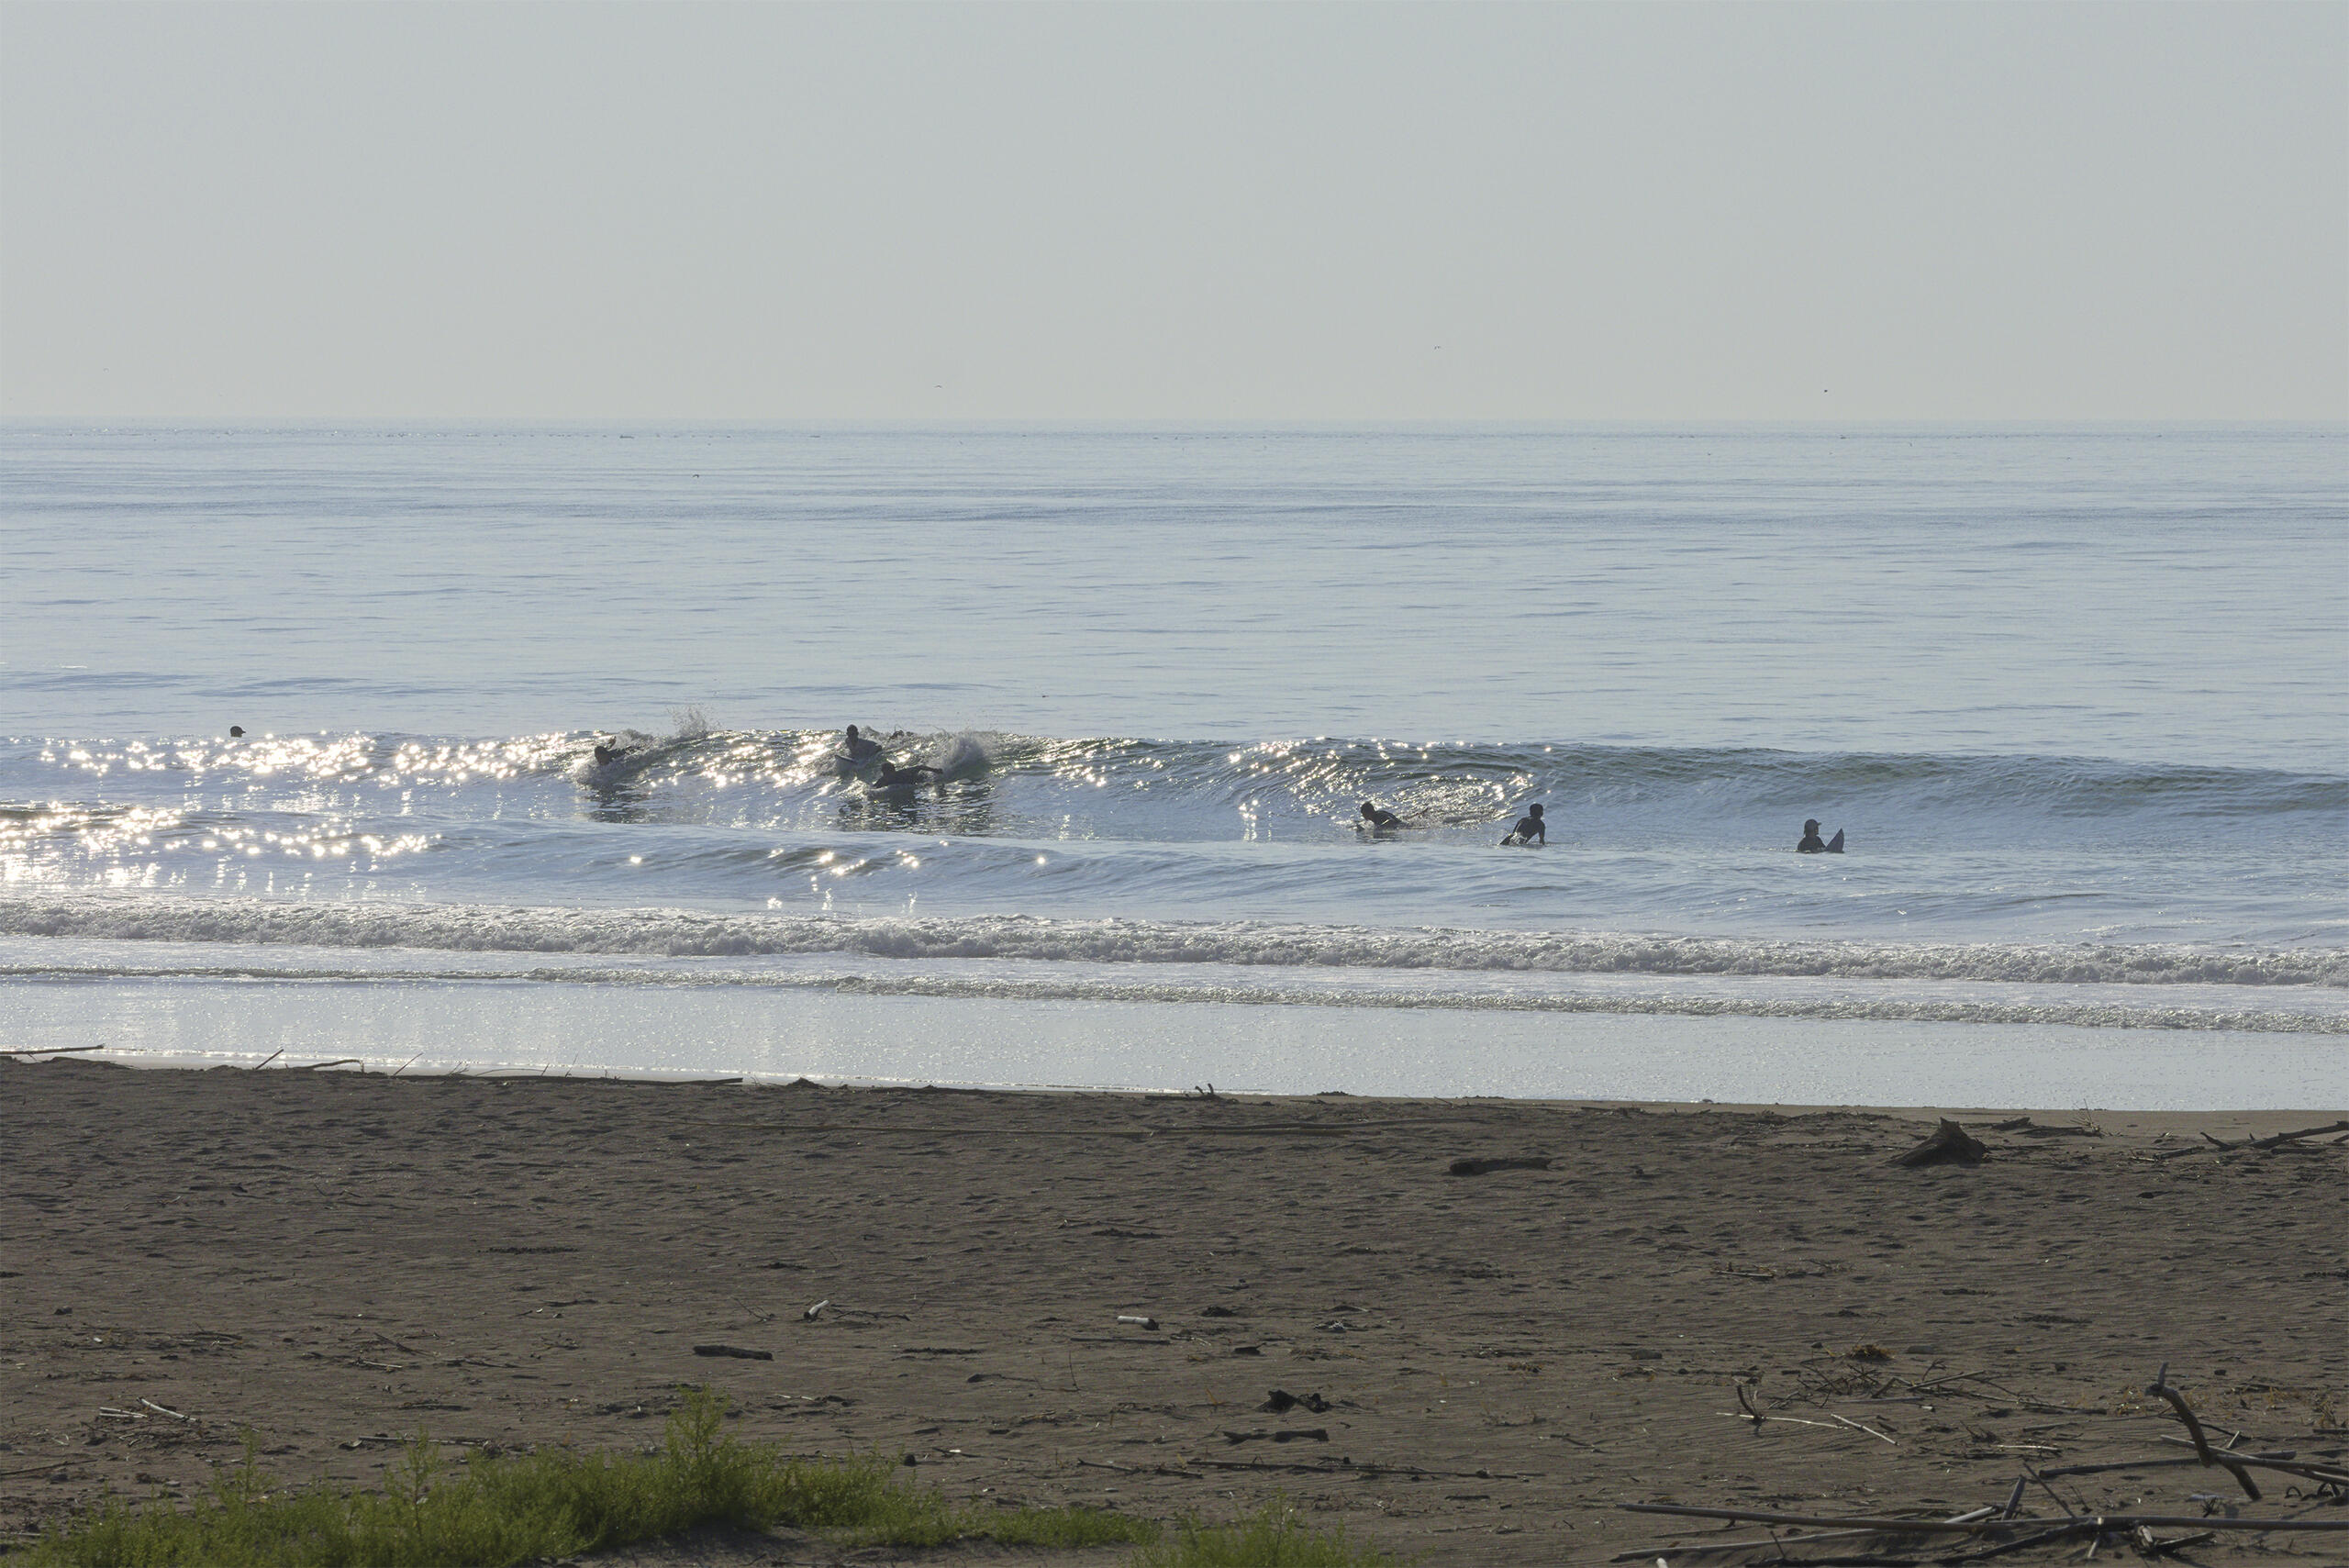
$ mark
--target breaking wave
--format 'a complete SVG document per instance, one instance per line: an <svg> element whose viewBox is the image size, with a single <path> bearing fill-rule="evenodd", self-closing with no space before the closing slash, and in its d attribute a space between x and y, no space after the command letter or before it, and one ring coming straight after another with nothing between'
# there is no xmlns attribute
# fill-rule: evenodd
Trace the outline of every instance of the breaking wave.
<svg viewBox="0 0 2349 1568"><path fill-rule="evenodd" d="M2175 944L1907 944L1620 934L1290 924L1048 918L1017 915L927 918L729 915L678 910L628 910L308 902L91 895L0 897L0 935L144 941L478 952L577 953L696 959L841 953L895 960L1019 960L1127 965L1207 963L1265 968L1791 978L2156 986L2175 984L2349 988L2349 953L2322 950L2211 950Z"/></svg>

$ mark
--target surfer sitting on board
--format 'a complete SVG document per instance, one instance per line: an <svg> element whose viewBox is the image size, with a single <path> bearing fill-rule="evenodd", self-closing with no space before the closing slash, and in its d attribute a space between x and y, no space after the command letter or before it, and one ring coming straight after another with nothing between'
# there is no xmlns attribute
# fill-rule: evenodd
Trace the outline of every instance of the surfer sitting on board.
<svg viewBox="0 0 2349 1568"><path fill-rule="evenodd" d="M846 727L844 737L837 755L843 761L854 766L863 766L878 758L882 751L881 742L860 735L858 726L852 724Z"/></svg>
<svg viewBox="0 0 2349 1568"><path fill-rule="evenodd" d="M1546 846L1546 825L1543 819L1543 806L1538 803L1528 807L1528 814L1520 817L1510 831L1499 843L1504 846L1530 845L1538 841Z"/></svg>
<svg viewBox="0 0 2349 1568"><path fill-rule="evenodd" d="M1376 834L1386 834L1408 827L1408 822L1393 812L1379 807L1370 801L1364 801L1360 807L1361 822L1357 823L1357 828Z"/></svg>
<svg viewBox="0 0 2349 1568"><path fill-rule="evenodd" d="M1820 822L1816 819L1807 819L1804 825L1804 834L1797 847L1798 853L1828 853L1840 854L1844 852L1844 831L1840 828L1831 840L1822 841L1819 836Z"/></svg>

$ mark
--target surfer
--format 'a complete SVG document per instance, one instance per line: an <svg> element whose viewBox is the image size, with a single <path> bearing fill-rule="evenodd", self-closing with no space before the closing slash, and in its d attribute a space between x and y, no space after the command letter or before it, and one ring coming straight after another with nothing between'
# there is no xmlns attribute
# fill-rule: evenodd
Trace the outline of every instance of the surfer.
<svg viewBox="0 0 2349 1568"><path fill-rule="evenodd" d="M245 731L241 726L232 725L228 729L229 738L236 739L243 738Z"/></svg>
<svg viewBox="0 0 2349 1568"><path fill-rule="evenodd" d="M1374 802L1365 801L1361 804L1358 829L1383 835L1409 827L1409 822L1396 814L1377 806Z"/></svg>
<svg viewBox="0 0 2349 1568"><path fill-rule="evenodd" d="M1530 845L1538 841L1546 846L1546 825L1543 818L1543 807L1540 803L1528 806L1528 813L1519 819L1511 830L1500 842L1501 846Z"/></svg>
<svg viewBox="0 0 2349 1568"><path fill-rule="evenodd" d="M617 743L608 743L599 740L595 746L593 753L593 765L598 769L607 768L627 756L632 749Z"/></svg>
<svg viewBox="0 0 2349 1568"><path fill-rule="evenodd" d="M927 766L910 766L901 769L884 757L879 762L876 773L866 787L869 794L899 802L909 801L923 775L939 776L939 770Z"/></svg>
<svg viewBox="0 0 2349 1568"><path fill-rule="evenodd" d="M1820 822L1816 819L1806 819L1803 835L1797 847L1798 853L1826 853L1840 854L1844 852L1844 832L1840 828L1831 840L1823 841L1819 838Z"/></svg>
<svg viewBox="0 0 2349 1568"><path fill-rule="evenodd" d="M846 727L843 739L838 754L850 764L860 767L870 762L880 755L882 749L881 742L860 735L858 726L852 724Z"/></svg>

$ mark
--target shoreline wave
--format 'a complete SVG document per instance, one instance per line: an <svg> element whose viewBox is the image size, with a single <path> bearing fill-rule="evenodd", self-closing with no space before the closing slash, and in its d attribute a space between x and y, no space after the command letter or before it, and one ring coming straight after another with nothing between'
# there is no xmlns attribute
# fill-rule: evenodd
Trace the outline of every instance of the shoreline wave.
<svg viewBox="0 0 2349 1568"><path fill-rule="evenodd" d="M1276 969L1352 969L2143 985L2204 984L2349 988L2349 952L2321 950L2203 950L2179 944L1890 943L1444 928L1051 918L1021 915L946 917L702 914L685 910L294 902L94 894L58 897L0 896L0 936L335 948L632 955L669 959L761 957L833 953L896 960L994 959L1123 964L1216 963Z"/></svg>

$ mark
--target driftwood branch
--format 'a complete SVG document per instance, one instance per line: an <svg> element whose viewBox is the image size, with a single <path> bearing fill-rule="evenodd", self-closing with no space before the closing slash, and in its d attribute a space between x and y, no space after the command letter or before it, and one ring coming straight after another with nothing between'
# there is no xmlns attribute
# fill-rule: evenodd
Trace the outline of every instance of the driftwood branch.
<svg viewBox="0 0 2349 1568"><path fill-rule="evenodd" d="M2146 1392L2162 1397L2171 1405L2186 1426L2202 1462L2208 1465L2224 1465L2251 1500L2260 1501L2262 1495L2244 1464L2212 1449L2199 1420L2182 1395L2166 1384L2166 1365L2165 1362Z"/></svg>
<svg viewBox="0 0 2349 1568"><path fill-rule="evenodd" d="M30 1048L0 1050L0 1056L15 1058L47 1056L108 1050L107 1044L100 1044L54 1048Z"/></svg>
<svg viewBox="0 0 2349 1568"><path fill-rule="evenodd" d="M2033 1519L2003 1520L1987 1519L1963 1524L1913 1519L1868 1517L1794 1515L1767 1510L1729 1509L1659 1504L1618 1504L1624 1511L1739 1521L1880 1530L1889 1533L1943 1534L1975 1534L2054 1524L2067 1530L2125 1531L2138 1527L2264 1531L2349 1531L2349 1520L2272 1519L2144 1514L2076 1516L2058 1521Z"/></svg>
<svg viewBox="0 0 2349 1568"><path fill-rule="evenodd" d="M2339 1120L2332 1124L2292 1130L2262 1139L2226 1143L2206 1132L2202 1134L2209 1146L2193 1146L2164 1152L2156 1158L2170 1159L2208 1152L2214 1149L2223 1151L2261 1151L2269 1150L2295 1140L2349 1129L2349 1120Z"/></svg>

